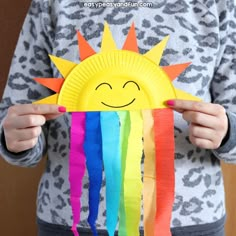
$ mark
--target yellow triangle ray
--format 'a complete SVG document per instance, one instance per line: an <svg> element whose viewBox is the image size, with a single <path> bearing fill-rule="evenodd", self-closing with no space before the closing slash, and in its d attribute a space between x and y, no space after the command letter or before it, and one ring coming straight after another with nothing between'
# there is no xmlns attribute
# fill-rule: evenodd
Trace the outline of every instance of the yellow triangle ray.
<svg viewBox="0 0 236 236"><path fill-rule="evenodd" d="M143 55L148 58L158 65L159 65L163 52L166 46L167 42L169 38L169 36L167 36L159 43L146 53Z"/></svg>
<svg viewBox="0 0 236 236"><path fill-rule="evenodd" d="M71 61L67 60L51 55L50 56L49 54L50 58L58 69L61 74L65 79L76 65L77 67L77 64Z"/></svg>
<svg viewBox="0 0 236 236"><path fill-rule="evenodd" d="M57 94L52 95L37 101L33 102L35 104L57 104L59 94L55 93Z"/></svg>
<svg viewBox="0 0 236 236"><path fill-rule="evenodd" d="M105 22L104 28L103 39L102 37L101 48L101 52L105 52L113 50L116 50L117 49L116 44L114 40L111 32L109 28L109 25Z"/></svg>
<svg viewBox="0 0 236 236"><path fill-rule="evenodd" d="M195 101L201 101L201 99L197 97L183 91L184 90L176 89L175 87L176 99L190 100Z"/></svg>

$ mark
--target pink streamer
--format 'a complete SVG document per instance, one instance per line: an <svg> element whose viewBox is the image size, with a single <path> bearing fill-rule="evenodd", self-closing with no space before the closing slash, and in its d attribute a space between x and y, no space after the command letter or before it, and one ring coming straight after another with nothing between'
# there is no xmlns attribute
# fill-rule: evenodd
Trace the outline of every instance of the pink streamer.
<svg viewBox="0 0 236 236"><path fill-rule="evenodd" d="M75 236L79 236L76 227L80 220L80 212L81 204L80 199L82 192L82 181L85 171L86 166L85 165L85 155L83 146L85 137L85 112L73 112L72 115L71 127L70 136L71 139L70 146L69 173L70 189L71 190L70 199L72 209L73 219L73 225L71 229Z"/></svg>

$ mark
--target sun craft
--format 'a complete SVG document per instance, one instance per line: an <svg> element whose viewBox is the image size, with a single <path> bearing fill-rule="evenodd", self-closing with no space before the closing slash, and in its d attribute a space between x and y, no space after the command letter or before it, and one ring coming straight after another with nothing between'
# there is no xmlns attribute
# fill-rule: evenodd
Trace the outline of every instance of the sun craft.
<svg viewBox="0 0 236 236"><path fill-rule="evenodd" d="M106 185L106 225L109 236L113 236L118 224L119 235L126 236L138 236L142 206L144 211L143 221L145 236L170 236L170 224L174 193L174 130L173 111L165 106L165 100L176 99L200 100L197 98L174 87L172 81L188 67L190 63L178 64L167 66L159 66L163 52L168 40L168 36L144 55L139 55L134 23L130 29L122 49L117 48L107 23L105 23L100 53L96 53L81 34L77 32L80 56L80 64L50 55L51 59L60 72L63 78L35 78L37 82L54 91L55 94L34 103L41 104L58 104L66 107L72 116L70 136L70 152L69 163L70 197L73 216L73 224L72 229L75 236L79 235L76 228L80 220L80 199L82 191L82 180L87 167L89 178L89 213L88 220L93 234L97 236L96 225L96 220L98 216L99 203L103 166L105 171ZM144 174L141 176L141 161L143 149L145 154L144 163Z"/></svg>

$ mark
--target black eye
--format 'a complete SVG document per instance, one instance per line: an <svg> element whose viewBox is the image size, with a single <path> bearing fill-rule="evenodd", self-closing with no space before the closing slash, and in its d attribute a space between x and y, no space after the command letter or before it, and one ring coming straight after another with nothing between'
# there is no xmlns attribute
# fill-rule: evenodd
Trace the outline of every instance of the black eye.
<svg viewBox="0 0 236 236"><path fill-rule="evenodd" d="M132 83L136 85L139 91L140 89L140 88L138 84L134 81L127 81L123 86L124 89L125 87L128 83Z"/></svg>
<svg viewBox="0 0 236 236"><path fill-rule="evenodd" d="M112 89L112 86L108 83L105 82L100 84L96 87L95 91L96 90L101 86L104 85L109 86L110 89Z"/></svg>

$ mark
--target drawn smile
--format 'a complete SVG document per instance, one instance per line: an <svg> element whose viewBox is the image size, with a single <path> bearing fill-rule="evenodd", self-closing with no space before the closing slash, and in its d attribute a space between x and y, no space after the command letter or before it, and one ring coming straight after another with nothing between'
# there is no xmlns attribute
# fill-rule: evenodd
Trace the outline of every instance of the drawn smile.
<svg viewBox="0 0 236 236"><path fill-rule="evenodd" d="M102 104L108 107L115 108L121 108L131 105L136 99L135 98L129 103L124 105L118 106L114 106L107 104L103 102L101 102Z"/></svg>

